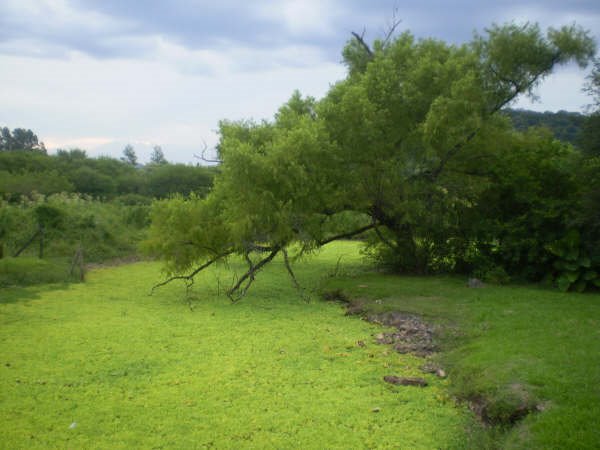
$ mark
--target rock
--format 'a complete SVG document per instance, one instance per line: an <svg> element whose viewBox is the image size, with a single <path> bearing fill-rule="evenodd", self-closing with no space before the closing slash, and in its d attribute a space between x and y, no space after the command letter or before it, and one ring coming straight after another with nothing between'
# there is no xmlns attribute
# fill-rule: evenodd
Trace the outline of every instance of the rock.
<svg viewBox="0 0 600 450"><path fill-rule="evenodd" d="M394 385L413 386L424 387L428 385L427 381L422 378L414 377L400 377L393 375L388 375L383 377L384 381Z"/></svg>
<svg viewBox="0 0 600 450"><path fill-rule="evenodd" d="M418 317L414 315L392 311L376 314L372 314L366 317L367 321L385 326L395 327L396 331L392 332L380 333L374 336L378 344L391 344L398 353L410 353L420 356L427 356L433 353L436 349L433 339L433 326L424 322Z"/></svg>
<svg viewBox="0 0 600 450"><path fill-rule="evenodd" d="M435 374L440 378L446 378L447 374L446 373L443 369L440 368L436 370Z"/></svg>
<svg viewBox="0 0 600 450"><path fill-rule="evenodd" d="M436 362L432 361L427 361L418 368L422 371L420 372L434 374L441 368Z"/></svg>
<svg viewBox="0 0 600 450"><path fill-rule="evenodd" d="M469 278L467 284L468 287L471 288L483 288L485 285L480 279L476 278Z"/></svg>
<svg viewBox="0 0 600 450"><path fill-rule="evenodd" d="M366 345L364 341L360 340L358 341L357 341L356 345L360 347L365 347Z"/></svg>
<svg viewBox="0 0 600 450"><path fill-rule="evenodd" d="M77 427L77 423L75 422L74 422L70 424L69 429L73 429Z"/></svg>
<svg viewBox="0 0 600 450"><path fill-rule="evenodd" d="M377 413L381 411L381 408L380 407L376 407L372 409L372 412Z"/></svg>

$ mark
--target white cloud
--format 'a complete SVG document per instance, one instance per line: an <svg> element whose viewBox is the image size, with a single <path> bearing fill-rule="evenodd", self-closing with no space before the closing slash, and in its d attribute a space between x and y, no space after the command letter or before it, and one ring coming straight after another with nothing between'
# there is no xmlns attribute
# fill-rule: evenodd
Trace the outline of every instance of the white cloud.
<svg viewBox="0 0 600 450"><path fill-rule="evenodd" d="M309 35L316 34L322 36L331 36L339 31L334 29L333 24L338 13L344 9L344 5L333 0L281 0L279 1L262 3L257 8L257 16L283 25L293 35Z"/></svg>
<svg viewBox="0 0 600 450"><path fill-rule="evenodd" d="M524 97L518 100L514 107L519 108L530 109L541 112L562 110L582 112L583 108L592 101L582 90L585 80L585 73L580 70L575 66L567 66L559 68L545 80L542 83L536 91L539 100L535 101Z"/></svg>
<svg viewBox="0 0 600 450"><path fill-rule="evenodd" d="M0 91L0 123L12 128L24 127L33 129L48 148L76 146L86 148L92 156L101 153L119 156L125 143L142 142L161 145L173 161L191 161L204 140L213 147L218 139L214 132L220 119L270 118L296 87L306 94L320 97L327 91L329 84L343 77L344 69L340 65L319 61L318 56L288 48L288 57L315 61L315 66L295 67L285 63L272 64L273 54L264 68L256 67L251 73L235 69L237 64L257 62L269 56L268 52L257 54L246 48L231 48L227 54L220 55L214 52L193 52L167 43L153 60L98 60L76 53L66 60L41 59L3 55L3 69L0 73L0 84L9 88ZM216 65L214 75L183 72L181 68L189 64Z"/></svg>
<svg viewBox="0 0 600 450"><path fill-rule="evenodd" d="M107 154L118 157L126 143L134 144L141 160L149 156L152 145L161 145L169 160L187 162L201 149L203 140L212 148L218 140L215 131L219 119L270 118L295 89L318 98L325 94L330 84L343 77L345 71L332 47L343 44L351 30L359 31L366 25L371 38L380 35L397 2L354 3L337 0L260 0L236 9L236 1L224 0L213 8L202 8L202 2L195 4L193 21L184 15L191 6L175 3L166 8L163 3L139 2L108 4L104 13L78 6L86 3L61 0L0 0L0 121L1 126L32 128L48 147L84 147L90 155ZM527 17L543 26L565 24L574 20L592 30L598 29L598 15L576 13L554 14L551 8L528 9L522 6L473 4L467 19L463 20L466 5L434 15L431 1L421 5L408 5L398 12L402 22L400 29L410 29L420 36L434 36L447 40L469 38L472 29L498 21ZM524 99L517 106L546 110L577 110L590 101L580 92L584 74L567 66L548 79L539 90L542 103L531 104ZM89 2L96 9L105 4ZM173 14L160 22L166 12Z"/></svg>

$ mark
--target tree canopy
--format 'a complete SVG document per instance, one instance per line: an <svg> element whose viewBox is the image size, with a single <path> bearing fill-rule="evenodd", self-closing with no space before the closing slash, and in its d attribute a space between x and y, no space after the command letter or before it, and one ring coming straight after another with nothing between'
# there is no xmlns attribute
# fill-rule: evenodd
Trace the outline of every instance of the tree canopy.
<svg viewBox="0 0 600 450"><path fill-rule="evenodd" d="M521 95L534 96L536 87L556 66L573 61L584 67L593 56L596 48L588 33L575 26L551 29L544 34L537 25L494 25L470 42L459 46L432 39L416 39L409 31L368 45L355 33L342 52L349 72L345 80L335 84L321 101L296 93L279 109L273 121L221 121L217 152L222 163L213 190L206 198L176 198L155 205L148 249L164 258L175 279L193 280L194 276L208 266L233 254L243 256L249 267L228 292L233 299L241 297L264 265L280 253L292 275L288 250L306 254L331 241L370 232L372 249L394 255L396 269L423 273L441 266L455 268L469 259L469 251L498 236L480 236L472 223L464 224L469 217L481 213L481 198L501 175L490 169L510 149L530 145L515 137L506 119L497 113ZM553 159L570 150L559 143L549 151ZM536 143L547 138L532 136L528 138Z"/></svg>
<svg viewBox="0 0 600 450"><path fill-rule="evenodd" d="M16 128L11 132L8 127L2 127L0 130L0 151L22 150L27 151L36 151L45 152L45 148L43 142L38 142L38 138L31 129Z"/></svg>

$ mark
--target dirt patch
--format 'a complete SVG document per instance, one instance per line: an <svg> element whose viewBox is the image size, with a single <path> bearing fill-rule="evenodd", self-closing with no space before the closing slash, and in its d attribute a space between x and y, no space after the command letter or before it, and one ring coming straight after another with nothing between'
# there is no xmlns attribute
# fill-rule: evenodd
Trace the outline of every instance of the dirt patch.
<svg viewBox="0 0 600 450"><path fill-rule="evenodd" d="M494 395L474 397L468 400L469 407L480 419L484 423L488 425L499 425L508 426L513 425L531 413L542 411L544 407L532 395L530 389L520 383L516 383L511 385L503 387Z"/></svg>
<svg viewBox="0 0 600 450"><path fill-rule="evenodd" d="M440 331L437 327L424 321L421 317L413 314L396 311L390 311L378 313L369 313L370 302L365 299L351 299L340 289L323 294L326 300L338 302L345 305L347 315L358 315L369 322L392 328L394 330L377 333L374 337L377 343L392 346L398 353L408 353L427 358L420 368L423 373L433 374L440 378L447 378L447 373L434 358L428 358L439 350L435 340L436 332ZM507 427L513 426L531 413L544 411L549 405L536 399L530 386L518 383L501 387L493 392L485 392L478 395L458 396L456 400L467 404L471 410L485 425ZM406 386L426 386L426 380L419 378L410 378L393 375L385 375L384 382ZM455 337L462 335L458 328L444 326L444 334L450 333ZM475 283L470 287L483 287L483 284ZM362 341L357 345L362 346Z"/></svg>
<svg viewBox="0 0 600 450"><path fill-rule="evenodd" d="M417 315L394 311L368 314L369 302L361 298L351 299L341 288L321 293L324 300L336 302L344 304L346 309L346 316L362 316L366 321L395 329L394 331L381 332L375 335L376 343L390 345L398 352L403 354L410 353L424 358L438 351L434 339L434 326L425 322ZM444 377L445 373L441 371L438 376Z"/></svg>
<svg viewBox="0 0 600 450"><path fill-rule="evenodd" d="M434 329L433 325L426 323L419 316L393 311L374 314L370 314L365 317L368 322L379 324L383 326L395 328L395 331L379 333L375 336L377 343L391 345L398 353L410 353L418 356L425 357L434 353L437 349L434 339Z"/></svg>
<svg viewBox="0 0 600 450"><path fill-rule="evenodd" d="M393 375L388 375L383 377L384 381L388 383L396 385L424 387L429 386L426 380L422 378L414 377L400 377Z"/></svg>

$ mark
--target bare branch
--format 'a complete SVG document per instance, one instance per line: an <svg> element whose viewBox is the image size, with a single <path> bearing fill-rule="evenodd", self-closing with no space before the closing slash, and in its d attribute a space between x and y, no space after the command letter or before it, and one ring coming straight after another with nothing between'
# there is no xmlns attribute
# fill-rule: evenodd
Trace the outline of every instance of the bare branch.
<svg viewBox="0 0 600 450"><path fill-rule="evenodd" d="M232 288L230 288L227 294L231 301L235 302L244 297L248 289L254 280L255 274L275 257L281 249L280 247L275 247L269 254L269 255L254 265L250 259L250 268L237 282ZM243 288L244 283L246 283Z"/></svg>
<svg viewBox="0 0 600 450"><path fill-rule="evenodd" d="M376 228L377 224L373 223L366 226L357 229L353 231L336 235L318 242L318 246L322 246L334 241L337 240L349 238L363 233L371 229Z"/></svg>
<svg viewBox="0 0 600 450"><path fill-rule="evenodd" d="M192 285L194 281L194 277L200 272L204 270L219 260L228 256L233 252L229 251L218 255L214 258L206 262L187 275L179 275L173 276L164 281L153 286L151 290L150 295L152 295L157 288L164 286L176 280L181 280L185 281L188 289Z"/></svg>
<svg viewBox="0 0 600 450"><path fill-rule="evenodd" d="M371 59L374 56L372 50L364 40L364 29L361 35L353 31L351 33L356 40L367 53Z"/></svg>
<svg viewBox="0 0 600 450"><path fill-rule="evenodd" d="M201 153L200 156L193 154L194 157L208 163L214 163L221 164L223 161L219 159L209 159L205 157L205 154L208 148L208 147L205 141L203 139L203 148Z"/></svg>
<svg viewBox="0 0 600 450"><path fill-rule="evenodd" d="M397 17L398 11L398 7L395 7L393 12L392 15L392 20L390 24L387 32L383 41L383 45L385 48L388 44L389 46L390 41L394 34L397 28L400 24L403 21Z"/></svg>
<svg viewBox="0 0 600 450"><path fill-rule="evenodd" d="M301 296L305 301L308 301L308 297L305 294L304 290L299 283L291 267L287 251L284 247L282 251L284 258L284 263L287 270L291 278L295 288L297 289Z"/></svg>
<svg viewBox="0 0 600 450"><path fill-rule="evenodd" d="M397 246L393 245L392 242L385 237L379 228L379 227L376 226L374 229L379 239L390 248L393 250L397 250Z"/></svg>

